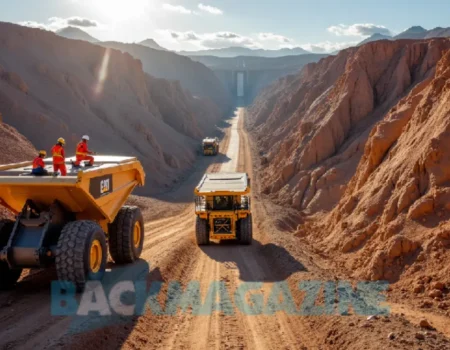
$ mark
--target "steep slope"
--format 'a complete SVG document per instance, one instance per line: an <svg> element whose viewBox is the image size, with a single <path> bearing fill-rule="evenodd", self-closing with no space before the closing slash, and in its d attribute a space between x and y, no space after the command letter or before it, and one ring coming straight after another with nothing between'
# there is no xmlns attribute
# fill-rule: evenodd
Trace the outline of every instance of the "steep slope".
<svg viewBox="0 0 450 350"><path fill-rule="evenodd" d="M167 50L159 45L155 40L151 39L147 39L143 41L138 43L140 45L148 47L153 49L167 51Z"/></svg>
<svg viewBox="0 0 450 350"><path fill-rule="evenodd" d="M387 41L370 43L361 47L345 50L335 57L328 57L315 64L308 65L299 76L287 78L261 95L250 110L251 120L262 156L262 179L266 193L279 203L297 208L307 215L299 226L297 235L323 257L333 262L334 269L344 268L354 277L360 279L399 281L397 298L406 292L419 295L414 302L419 306L427 296L431 296L425 307L438 307L450 285L450 205L450 154L448 150L450 139L450 39L435 39L426 41Z"/></svg>
<svg viewBox="0 0 450 350"><path fill-rule="evenodd" d="M0 165L30 160L32 160L37 156L37 151L29 141L14 128L2 122L2 115L0 112L0 148L3 150L0 154ZM0 219L8 218L12 219L12 214L6 209L0 205Z"/></svg>
<svg viewBox="0 0 450 350"><path fill-rule="evenodd" d="M189 90L193 95L210 98L221 110L226 111L231 107L230 97L220 82L211 70L206 67L201 63L195 62L188 58L169 51L156 50L151 48L136 44L126 44L115 42L102 42L102 46L119 50L128 53L142 62L144 71L158 78L180 81L182 87Z"/></svg>
<svg viewBox="0 0 450 350"><path fill-rule="evenodd" d="M435 60L427 61L432 67L432 74L415 86L408 95L399 101L371 131L356 171L336 209L332 212L325 225L319 231L328 250L343 252L348 266L354 270L354 274L363 278L397 280L400 276L407 281L423 275L432 277L433 282L448 281L450 270L450 153L448 147L450 143L450 41L440 42L445 45L433 52L438 64L432 64ZM409 283L409 288L417 287ZM432 289L431 284L426 287Z"/></svg>
<svg viewBox="0 0 450 350"><path fill-rule="evenodd" d="M70 39L77 40L81 40L93 43L99 42L99 40L93 37L84 31L76 27L69 26L56 31L56 34L63 37Z"/></svg>
<svg viewBox="0 0 450 350"><path fill-rule="evenodd" d="M29 160L33 160L37 155L37 151L28 139L27 139L14 128L9 125L5 124L2 120L3 118L0 112L0 148L3 150L0 155L0 164L6 164L20 162Z"/></svg>
<svg viewBox="0 0 450 350"><path fill-rule="evenodd" d="M308 213L332 209L342 196L346 185L355 171L371 128L403 96L415 85L433 74L435 65L450 44L449 40L441 39L426 42L388 41L370 43L358 48L345 49L339 55L327 57L316 64L307 65L298 76L286 78L260 95L250 110L252 125L259 140L259 147L265 155L262 161L267 162L263 179L265 191L281 204L289 204Z"/></svg>
<svg viewBox="0 0 450 350"><path fill-rule="evenodd" d="M284 48L276 50L254 49L243 47L228 47L230 48L210 49L206 50L190 51L182 51L178 53L187 56L213 56L225 58L233 58L241 56L266 57L279 57L295 55L309 54L311 53L299 47L293 48Z"/></svg>
<svg viewBox="0 0 450 350"><path fill-rule="evenodd" d="M180 85L151 77L144 73L141 62L126 54L81 41L68 40L53 33L0 22L0 109L6 122L15 127L39 149L49 149L59 136L66 137L68 154L73 154L76 143L82 134L89 134L91 138L91 147L100 153L111 154L136 155L141 161L147 172L148 184L141 193L152 193L171 185L181 174L193 164L198 140L205 133L212 130L220 115L218 109L209 102L194 97L182 89ZM157 91L165 91L163 99Z"/></svg>

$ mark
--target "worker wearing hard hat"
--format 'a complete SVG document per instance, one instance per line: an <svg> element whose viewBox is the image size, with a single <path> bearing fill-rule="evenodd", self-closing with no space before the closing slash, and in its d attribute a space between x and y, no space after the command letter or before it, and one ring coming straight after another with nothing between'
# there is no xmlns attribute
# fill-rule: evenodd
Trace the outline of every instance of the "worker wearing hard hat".
<svg viewBox="0 0 450 350"><path fill-rule="evenodd" d="M88 148L88 142L90 138L86 135L85 134L82 138L81 142L78 143L76 150L76 160L74 164L76 167L80 166L80 161L85 161L89 162L84 166L92 166L94 163L94 159L91 155L96 153L91 151Z"/></svg>
<svg viewBox="0 0 450 350"><path fill-rule="evenodd" d="M33 162L32 173L34 175L40 176L47 175L48 175L48 171L45 168L45 164L43 159L45 158L47 154L45 150L40 150L42 151L39 151L38 157L35 158Z"/></svg>
<svg viewBox="0 0 450 350"><path fill-rule="evenodd" d="M53 159L53 166L54 172L56 175L59 171L63 177L67 175L67 170L65 162L65 150L64 152L65 141L63 138L59 138L56 143L51 150Z"/></svg>

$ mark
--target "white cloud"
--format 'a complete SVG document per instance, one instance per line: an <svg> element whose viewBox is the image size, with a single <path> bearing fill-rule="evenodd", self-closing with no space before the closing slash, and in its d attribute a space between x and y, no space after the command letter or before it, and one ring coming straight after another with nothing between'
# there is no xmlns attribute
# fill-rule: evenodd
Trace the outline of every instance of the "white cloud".
<svg viewBox="0 0 450 350"><path fill-rule="evenodd" d="M33 21L22 21L17 24L34 28L38 28L53 31L69 26L84 27L82 28L91 27L99 27L99 23L96 21L80 17L75 16L67 18L52 17L48 19L47 23L41 23Z"/></svg>
<svg viewBox="0 0 450 350"><path fill-rule="evenodd" d="M269 32L267 33L259 33L257 36L258 41L260 41L264 46L265 47L270 49L287 48L291 48L295 47L294 42L293 40L287 37Z"/></svg>
<svg viewBox="0 0 450 350"><path fill-rule="evenodd" d="M233 32L225 31L199 34L192 31L181 32L168 30L160 30L159 32L166 40L170 40L172 42L188 42L196 45L200 49L225 48L223 47L238 46L252 48L262 47L254 38L248 36L244 36Z"/></svg>
<svg viewBox="0 0 450 350"><path fill-rule="evenodd" d="M326 42L312 43L311 43L300 45L300 47L308 51L315 53L330 53L332 52L341 50L349 47L354 46L359 42L357 41L353 42L336 42L324 41Z"/></svg>
<svg viewBox="0 0 450 350"><path fill-rule="evenodd" d="M178 41L197 41L201 39L197 36L197 34L191 31L185 32L181 32L169 31L167 33L172 37L170 38L175 39Z"/></svg>
<svg viewBox="0 0 450 350"><path fill-rule="evenodd" d="M178 5L173 5L166 3L164 3L162 7L163 7L164 10L174 12L181 14L191 14L194 12L189 9L185 8L184 6Z"/></svg>
<svg viewBox="0 0 450 350"><path fill-rule="evenodd" d="M385 26L367 23L365 24L359 24L347 25L341 24L327 28L328 31L338 36L347 36L366 37L370 36L376 33L379 33L385 35L392 35L391 31L387 28Z"/></svg>
<svg viewBox="0 0 450 350"><path fill-rule="evenodd" d="M198 6L198 7L201 11L209 13L215 15L222 15L223 13L224 12L220 9L216 7L211 6L202 4L203 3L199 3Z"/></svg>
<svg viewBox="0 0 450 350"><path fill-rule="evenodd" d="M66 19L67 23L68 24L73 26L84 27L97 27L98 25L98 23L96 21L85 18L77 17L75 17L77 16Z"/></svg>

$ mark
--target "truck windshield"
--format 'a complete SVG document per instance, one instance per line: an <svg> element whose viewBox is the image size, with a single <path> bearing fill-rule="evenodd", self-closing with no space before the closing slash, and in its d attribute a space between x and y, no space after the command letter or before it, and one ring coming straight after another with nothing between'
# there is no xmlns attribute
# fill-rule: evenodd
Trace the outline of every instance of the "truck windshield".
<svg viewBox="0 0 450 350"><path fill-rule="evenodd" d="M231 196L215 196L214 199L214 210L233 210L233 197Z"/></svg>

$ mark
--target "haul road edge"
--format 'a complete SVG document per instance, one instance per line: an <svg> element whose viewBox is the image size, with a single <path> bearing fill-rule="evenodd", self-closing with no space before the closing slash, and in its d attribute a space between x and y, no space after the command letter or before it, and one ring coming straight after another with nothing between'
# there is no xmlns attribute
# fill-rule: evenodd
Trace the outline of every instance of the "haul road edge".
<svg viewBox="0 0 450 350"><path fill-rule="evenodd" d="M88 280L101 280L104 274L108 256L107 245L114 262L120 264L133 262L139 258L143 248L144 238L144 229L143 218L139 208L123 206L136 186L143 186L145 182L145 174L140 162L133 157L96 156L96 165L79 171L72 171L65 177L42 176L31 176L30 163L11 164L0 166L0 203L18 215L15 221L7 220L0 220L0 289L12 288L18 280L23 268L46 268L56 264L57 275L63 289L69 288L68 282L81 291ZM51 167L52 159L45 159L45 165Z"/></svg>

